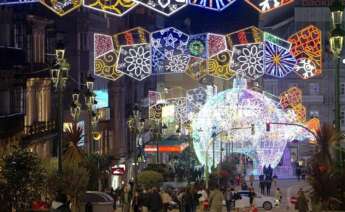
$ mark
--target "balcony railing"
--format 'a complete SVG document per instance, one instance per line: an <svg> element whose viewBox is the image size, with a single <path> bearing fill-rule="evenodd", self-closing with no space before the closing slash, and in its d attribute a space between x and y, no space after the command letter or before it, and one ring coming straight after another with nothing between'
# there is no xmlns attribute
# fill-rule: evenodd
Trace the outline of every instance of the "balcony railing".
<svg viewBox="0 0 345 212"><path fill-rule="evenodd" d="M24 116L24 114L20 113L16 113L18 114L2 115L0 117L0 138L3 137L9 137L17 133L22 132L23 128Z"/></svg>
<svg viewBox="0 0 345 212"><path fill-rule="evenodd" d="M25 126L24 129L25 135L28 136L42 135L43 134L55 131L56 128L55 121L49 121L45 122L36 122L29 126Z"/></svg>

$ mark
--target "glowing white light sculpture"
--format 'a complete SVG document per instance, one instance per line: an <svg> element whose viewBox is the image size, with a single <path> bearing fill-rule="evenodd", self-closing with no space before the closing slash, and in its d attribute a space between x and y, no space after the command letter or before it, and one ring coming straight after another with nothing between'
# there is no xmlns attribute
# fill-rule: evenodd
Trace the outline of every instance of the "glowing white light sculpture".
<svg viewBox="0 0 345 212"><path fill-rule="evenodd" d="M262 170L263 165L271 165L273 168L277 166L282 156L287 143L297 138L312 138L312 135L306 130L298 126L292 126L284 124L271 124L269 133L266 130L266 123L298 123L295 115L293 111L285 111L280 108L278 103L261 93L246 88L246 80L237 78L234 82L234 88L223 91L214 96L209 98L194 117L192 124L193 131L192 135L196 154L201 164L205 165L208 157L208 167L216 166L220 161L220 142L232 142L233 146L233 152L246 155L252 159L256 170ZM215 147L215 164L211 164L212 162L213 148L211 147L213 142ZM224 134L228 136L219 136Z"/></svg>

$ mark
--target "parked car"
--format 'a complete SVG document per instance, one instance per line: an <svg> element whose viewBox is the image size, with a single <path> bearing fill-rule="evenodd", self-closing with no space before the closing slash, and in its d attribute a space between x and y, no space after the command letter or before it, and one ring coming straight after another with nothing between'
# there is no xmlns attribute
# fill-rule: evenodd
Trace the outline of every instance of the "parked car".
<svg viewBox="0 0 345 212"><path fill-rule="evenodd" d="M266 210L272 210L273 208L278 206L276 199L274 197L264 196L259 194L258 193L254 199L254 203L257 208L262 208ZM249 198L249 191L239 191L238 194L239 194L241 198L236 200L235 201L235 208L246 208L250 207Z"/></svg>

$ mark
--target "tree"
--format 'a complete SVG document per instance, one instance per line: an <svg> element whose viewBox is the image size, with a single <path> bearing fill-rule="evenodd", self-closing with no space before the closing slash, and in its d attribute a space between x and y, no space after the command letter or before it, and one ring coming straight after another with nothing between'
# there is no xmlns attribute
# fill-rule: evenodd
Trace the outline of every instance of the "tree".
<svg viewBox="0 0 345 212"><path fill-rule="evenodd" d="M80 204L79 204L86 192L89 179L89 174L86 168L83 167L79 164L71 162L63 162L63 175L59 174L56 169L51 171L48 176L48 188L52 196L56 196L58 193L62 193L66 194L71 201L72 205L72 212L78 212L79 210Z"/></svg>
<svg viewBox="0 0 345 212"><path fill-rule="evenodd" d="M2 194L5 194L6 198L8 202L8 206L13 208L18 211L22 211L25 209L30 208L33 201L41 198L41 194L45 191L46 176L46 172L42 166L41 161L38 156L34 153L30 152L25 149L17 149L13 152L5 156L3 162L2 167L2 175L3 179L1 189Z"/></svg>
<svg viewBox="0 0 345 212"><path fill-rule="evenodd" d="M66 161L70 161L79 163L80 162L84 159L84 154L78 145L81 140L83 136L83 129L80 127L74 122L71 126L69 126L64 134L64 143L63 148L64 146L63 153L63 160Z"/></svg>
<svg viewBox="0 0 345 212"><path fill-rule="evenodd" d="M153 171L142 171L138 176L138 183L142 185L147 188L151 188L155 186L158 187L160 186L163 181L163 177L159 172Z"/></svg>

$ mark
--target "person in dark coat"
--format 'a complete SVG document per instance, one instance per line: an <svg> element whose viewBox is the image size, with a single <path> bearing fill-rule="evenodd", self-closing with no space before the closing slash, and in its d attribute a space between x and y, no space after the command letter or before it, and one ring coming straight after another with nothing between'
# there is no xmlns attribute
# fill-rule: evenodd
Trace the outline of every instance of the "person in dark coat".
<svg viewBox="0 0 345 212"><path fill-rule="evenodd" d="M70 212L70 210L68 204L67 196L65 194L59 193L56 197L56 198L52 203L50 211L53 212Z"/></svg>
<svg viewBox="0 0 345 212"><path fill-rule="evenodd" d="M259 178L259 182L262 196L263 195L265 195L265 182L264 175L260 175Z"/></svg>
<svg viewBox="0 0 345 212"><path fill-rule="evenodd" d="M181 203L182 207L182 212L190 212L192 211L193 203L193 198L192 194L190 190L190 188L186 188L185 191L182 196L182 202L181 200L182 204Z"/></svg>
<svg viewBox="0 0 345 212"><path fill-rule="evenodd" d="M307 212L309 211L308 204L308 200L306 198L303 190L300 190L298 193L297 204L296 202L296 206L295 210L296 209L300 212Z"/></svg>
<svg viewBox="0 0 345 212"><path fill-rule="evenodd" d="M269 196L270 194L271 189L272 179L268 177L267 176L265 180L266 190L266 195Z"/></svg>
<svg viewBox="0 0 345 212"><path fill-rule="evenodd" d="M142 203L142 199L139 192L137 191L135 191L134 194L132 201L132 207L134 212L140 212L141 210Z"/></svg>
<svg viewBox="0 0 345 212"><path fill-rule="evenodd" d="M251 187L249 190L249 200L250 206L253 206L255 195L256 197L256 193L255 193L253 188Z"/></svg>
<svg viewBox="0 0 345 212"><path fill-rule="evenodd" d="M149 211L152 212L161 212L162 210L163 205L161 196L156 187L155 186L152 190L152 192L149 197Z"/></svg>

